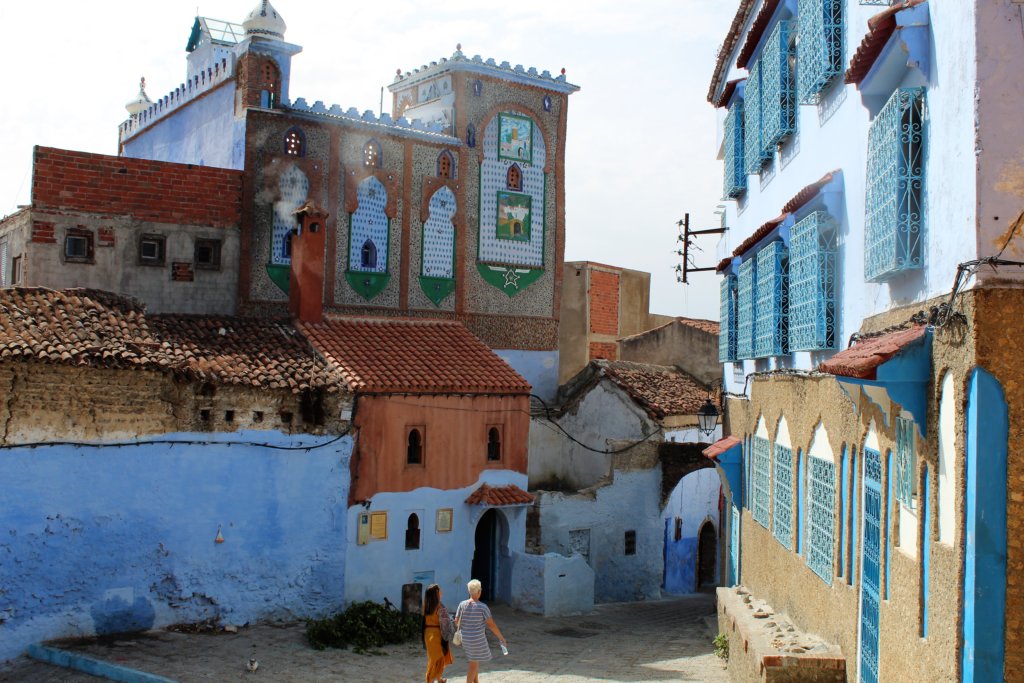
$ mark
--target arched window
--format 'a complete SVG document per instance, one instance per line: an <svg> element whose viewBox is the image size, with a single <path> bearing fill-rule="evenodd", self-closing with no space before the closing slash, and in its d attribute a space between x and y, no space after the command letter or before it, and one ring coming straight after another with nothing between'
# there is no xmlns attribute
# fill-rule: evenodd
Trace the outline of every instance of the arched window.
<svg viewBox="0 0 1024 683"><path fill-rule="evenodd" d="M284 150L286 155L300 157L305 156L305 138L300 128L291 128L286 133L284 139Z"/></svg>
<svg viewBox="0 0 1024 683"><path fill-rule="evenodd" d="M420 532L418 515L414 513L409 515L405 537L405 547L407 550L420 549Z"/></svg>
<svg viewBox="0 0 1024 683"><path fill-rule="evenodd" d="M375 269L377 265L377 248L373 241L368 238L364 243L361 250L361 267L364 269Z"/></svg>
<svg viewBox="0 0 1024 683"><path fill-rule="evenodd" d="M476 130L474 125L471 123L467 126L466 139L466 143L468 147L473 148L476 146Z"/></svg>
<svg viewBox="0 0 1024 683"><path fill-rule="evenodd" d="M276 106L279 95L279 73L277 67L273 62L268 60L263 63L258 76L260 95L260 106L272 109Z"/></svg>
<svg viewBox="0 0 1024 683"><path fill-rule="evenodd" d="M487 461L500 461L502 456L501 449L501 438L499 429L496 427L491 427L488 431Z"/></svg>
<svg viewBox="0 0 1024 683"><path fill-rule="evenodd" d="M453 177L454 165L451 153L446 150L440 153L437 160L437 176L440 178L444 178L449 179Z"/></svg>
<svg viewBox="0 0 1024 683"><path fill-rule="evenodd" d="M382 155L380 143L371 139L364 146L363 152L364 160L364 166L378 168L382 167Z"/></svg>
<svg viewBox="0 0 1024 683"><path fill-rule="evenodd" d="M423 454L422 435L418 428L414 428L409 431L407 441L407 464L423 464Z"/></svg>
<svg viewBox="0 0 1024 683"><path fill-rule="evenodd" d="M522 191L523 185L522 171L518 165L513 163L508 169L506 178L506 182L508 190Z"/></svg>

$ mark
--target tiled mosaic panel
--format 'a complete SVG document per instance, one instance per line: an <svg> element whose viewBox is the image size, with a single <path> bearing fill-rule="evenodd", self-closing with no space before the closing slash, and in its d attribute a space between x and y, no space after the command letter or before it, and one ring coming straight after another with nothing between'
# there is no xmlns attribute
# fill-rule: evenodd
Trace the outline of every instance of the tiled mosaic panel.
<svg viewBox="0 0 1024 683"><path fill-rule="evenodd" d="M453 271L455 231L452 221L456 208L456 198L448 187L442 186L431 198L429 204L429 217L424 227L423 238L423 253L421 273L423 276L452 278Z"/></svg>
<svg viewBox="0 0 1024 683"><path fill-rule="evenodd" d="M498 159L498 117L494 116L486 128L483 141L485 158L481 167L479 258L483 261L535 267L542 267L545 229L544 196L546 152L545 141L536 123L532 126L533 164L517 162L522 171L523 179L523 193L532 196L532 209L531 222L533 227L529 241L501 239L497 238L497 191L506 191L507 174L511 161Z"/></svg>
<svg viewBox="0 0 1024 683"><path fill-rule="evenodd" d="M349 249L349 271L387 273L388 255L388 218L384 211L387 201L387 193L385 187L372 175L361 182L357 191L358 208L352 217L352 225ZM377 250L376 268L362 268L361 254L363 246L369 239Z"/></svg>
<svg viewBox="0 0 1024 683"><path fill-rule="evenodd" d="M309 191L309 180L303 172L293 165L288 168L280 177L279 184L280 200L274 203L273 229L270 262L277 265L290 265L290 255L286 252L288 235L297 224L294 213L307 199Z"/></svg>

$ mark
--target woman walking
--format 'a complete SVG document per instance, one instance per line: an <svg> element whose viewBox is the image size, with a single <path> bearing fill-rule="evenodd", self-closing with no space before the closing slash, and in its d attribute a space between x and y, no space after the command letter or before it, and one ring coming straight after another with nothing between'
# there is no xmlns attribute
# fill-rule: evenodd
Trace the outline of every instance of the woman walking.
<svg viewBox="0 0 1024 683"><path fill-rule="evenodd" d="M425 679L426 683L446 683L447 679L443 678L444 667L453 663L453 659L449 646L453 631L452 622L447 610L441 602L442 589L436 584L432 584L426 590L423 608L423 639L428 658L428 664Z"/></svg>
<svg viewBox="0 0 1024 683"><path fill-rule="evenodd" d="M485 626L493 632L504 647L507 643L495 623L488 607L479 600L483 586L479 580L473 579L466 584L470 598L460 603L456 616L456 623L462 632L462 642L468 661L468 668L466 683L479 683L478 671L480 662L490 660L492 656L486 637Z"/></svg>

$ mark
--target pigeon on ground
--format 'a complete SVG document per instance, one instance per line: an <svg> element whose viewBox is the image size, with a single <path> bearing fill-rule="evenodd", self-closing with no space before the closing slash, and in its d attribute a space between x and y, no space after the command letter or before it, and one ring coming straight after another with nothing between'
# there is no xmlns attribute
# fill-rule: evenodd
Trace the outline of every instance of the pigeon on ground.
<svg viewBox="0 0 1024 683"><path fill-rule="evenodd" d="M258 668L259 664L255 657L251 657L248 661L246 667L249 672L256 672Z"/></svg>

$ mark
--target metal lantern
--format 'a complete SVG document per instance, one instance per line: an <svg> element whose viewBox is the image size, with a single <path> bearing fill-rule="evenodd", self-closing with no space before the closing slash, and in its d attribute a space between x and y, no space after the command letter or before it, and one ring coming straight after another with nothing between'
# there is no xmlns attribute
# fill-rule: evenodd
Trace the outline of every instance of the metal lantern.
<svg viewBox="0 0 1024 683"><path fill-rule="evenodd" d="M705 435L709 435L713 433L717 425L719 413L709 396L699 410L697 415L698 419L699 431Z"/></svg>

